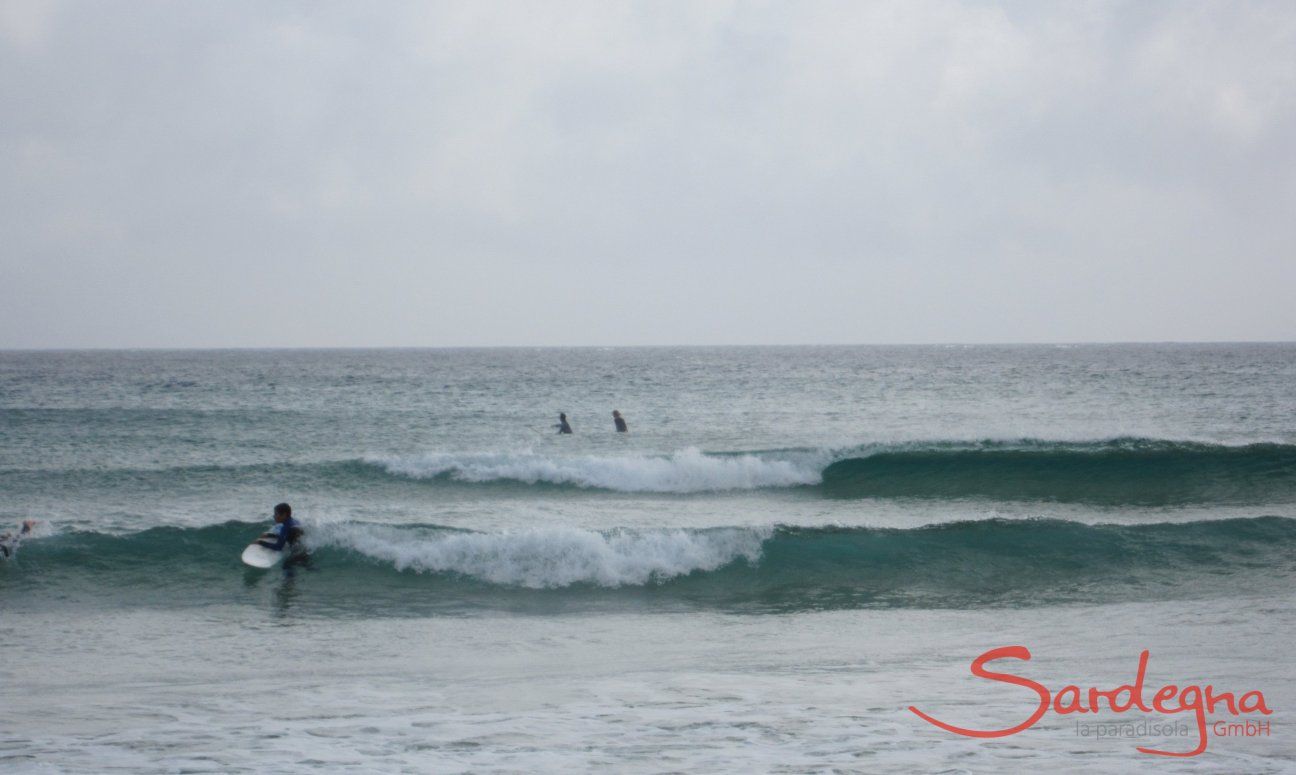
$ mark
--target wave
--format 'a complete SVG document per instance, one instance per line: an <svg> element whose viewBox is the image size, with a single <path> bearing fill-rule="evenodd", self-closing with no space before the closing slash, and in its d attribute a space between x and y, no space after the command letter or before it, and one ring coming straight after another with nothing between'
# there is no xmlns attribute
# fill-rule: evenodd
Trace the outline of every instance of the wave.
<svg viewBox="0 0 1296 775"><path fill-rule="evenodd" d="M1296 504L1296 445L1277 443L1235 445L1136 438L1095 441L943 441L863 445L841 449L795 449L704 453L694 447L669 454L555 455L526 450L489 452L435 452L404 456L376 456L332 461L57 471L0 469L0 487L21 490L219 487L259 483L279 489L350 491L405 485L413 487L528 488L678 495L792 489L807 496L838 499L899 498L942 500L1046 501L1114 506L1139 506Z"/></svg>
<svg viewBox="0 0 1296 775"><path fill-rule="evenodd" d="M1196 503L1289 503L1296 499L1296 445L1268 443L1235 446L1134 438L1122 438L1097 442L1071 443L1033 441L950 444L890 450L836 460L823 471L824 492L835 497L868 497L979 498L1154 506Z"/></svg>
<svg viewBox="0 0 1296 775"><path fill-rule="evenodd" d="M411 457L366 458L370 463L395 476L481 484L499 482L569 486L624 492L693 493L809 486L832 498L896 498L1020 500L1154 506L1196 503L1288 503L1296 501L1296 445L1269 443L1236 446L1136 438L1122 438L1089 442L1015 441L931 442L896 445L866 445L844 450L807 449L714 453L690 449L664 456L550 457L531 452L470 454L434 453Z"/></svg>
<svg viewBox="0 0 1296 775"><path fill-rule="evenodd" d="M547 528L482 533L435 526L391 526L355 523L316 526L309 531L310 558L301 568L258 575L240 566L237 554L262 526L238 522L198 529L158 528L120 537L83 531L28 540L14 559L0 564L0 603L46 605L80 601L97 605L191 605L248 602L262 583L295 584L303 605L326 614L395 615L500 609L531 611L681 607L757 612L851 608L1011 606L1248 594L1285 593L1296 578L1296 518L1260 517L1212 521L1137 525L1092 525L1056 520L984 520L907 529L772 526L658 530Z"/></svg>
<svg viewBox="0 0 1296 775"><path fill-rule="evenodd" d="M395 475L424 479L439 478L472 483L507 481L529 484L545 483L635 493L690 493L786 487L819 484L824 453L803 450L791 458L758 453L733 453L709 454L690 448L662 457L642 455L551 457L530 452L512 453L430 453L413 457L373 457L366 460Z"/></svg>
<svg viewBox="0 0 1296 775"><path fill-rule="evenodd" d="M738 528L650 530L616 529L604 532L570 527L547 527L497 533L443 531L412 541L408 530L357 525L342 525L324 529L315 546L341 548L405 571L455 574L491 583L535 589L567 587L576 584L615 587L649 584L698 572L709 572L738 560L754 563L760 558L764 541L773 529Z"/></svg>

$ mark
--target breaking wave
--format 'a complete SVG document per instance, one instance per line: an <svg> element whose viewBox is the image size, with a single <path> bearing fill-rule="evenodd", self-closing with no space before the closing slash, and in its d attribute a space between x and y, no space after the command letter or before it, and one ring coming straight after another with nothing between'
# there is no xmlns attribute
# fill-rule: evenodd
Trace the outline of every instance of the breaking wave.
<svg viewBox="0 0 1296 775"><path fill-rule="evenodd" d="M262 526L237 522L202 528L157 528L127 535L75 532L30 539L10 561L0 562L0 602L7 606L84 604L119 606L253 603L262 584L290 585L297 601L322 615L408 615L506 609L525 611L701 608L755 613L845 608L1029 606L1070 602L1089 603L1170 597L1189 598L1256 593L1263 588L1288 589L1296 576L1296 520L1277 516L1180 523L1096 525L1045 519L955 522L910 529L775 526L645 530L550 527L494 532L467 531L437 526L398 526L354 523L308 526L309 558L299 567L261 572L244 569L237 557Z"/></svg>
<svg viewBox="0 0 1296 775"><path fill-rule="evenodd" d="M1137 438L1122 438L1098 441L1070 442L1032 440L963 442L945 441L861 445L849 448L711 452L690 448L667 454L561 455L531 451L439 452L400 456L375 456L330 461L150 468L55 470L0 469L0 490L36 492L70 488L93 492L240 486L258 482L279 489L365 493L396 485L423 487L469 487L488 493L490 489L542 488L681 495L782 489L831 499L906 498L938 500L1047 501L1115 506L1237 505L1296 504L1296 445L1277 443L1236 445Z"/></svg>
<svg viewBox="0 0 1296 775"><path fill-rule="evenodd" d="M529 452L515 453L429 453L422 456L366 459L392 474L423 479L446 478L462 482L480 483L508 481L530 484L544 483L629 492L687 493L784 487L819 484L825 453L803 452L796 456L782 458L757 454L708 454L691 448L665 456L640 455L552 457Z"/></svg>
<svg viewBox="0 0 1296 775"><path fill-rule="evenodd" d="M410 457L369 457L365 461L392 476L480 484L501 482L569 486L627 492L692 493L814 486L824 496L838 498L896 498L1029 500L1128 505L1168 505L1194 503L1289 503L1296 499L1296 445L1269 443L1236 446L1136 438L1121 438L1088 442L1055 442L1038 440L916 443L900 445L866 445L843 450L788 450L712 453L689 449L669 455L553 457L534 453L433 453Z"/></svg>

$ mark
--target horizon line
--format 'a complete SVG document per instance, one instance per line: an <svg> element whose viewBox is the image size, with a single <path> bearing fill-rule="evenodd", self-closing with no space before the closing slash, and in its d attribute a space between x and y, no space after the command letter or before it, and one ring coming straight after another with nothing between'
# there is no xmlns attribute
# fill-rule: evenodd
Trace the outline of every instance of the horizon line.
<svg viewBox="0 0 1296 775"><path fill-rule="evenodd" d="M1296 339L1238 339L1234 340L1099 340L992 342L878 342L706 344L549 344L535 345L513 344L471 345L314 345L142 346L0 346L0 352L169 352L290 351L430 350L473 350L608 349L757 348L860 347L1006 347L1148 345L1245 345L1296 344Z"/></svg>

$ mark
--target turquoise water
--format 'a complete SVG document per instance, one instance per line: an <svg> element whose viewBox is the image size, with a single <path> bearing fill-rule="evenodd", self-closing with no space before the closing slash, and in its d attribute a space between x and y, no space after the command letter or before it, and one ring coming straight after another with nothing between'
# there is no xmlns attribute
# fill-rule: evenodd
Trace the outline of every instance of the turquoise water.
<svg viewBox="0 0 1296 775"><path fill-rule="evenodd" d="M370 769L935 769L1002 770L1008 761L1120 771L1139 761L1130 744L1078 740L1062 722L1012 738L1014 748L945 736L906 712L908 704L972 703L1011 716L1012 693L981 698L965 672L971 658L1005 638L1033 638L1070 682L1089 670L1098 681L1156 643L1165 669L1206 682L1218 673L1266 689L1280 704L1294 696L1284 657L1296 558L1296 345L857 347L0 353L0 527L40 520L0 569L0 648L28 656L3 668L0 763L60 770L311 769L325 764ZM236 557L286 499L306 526L310 563L266 573L244 569ZM1167 766L1278 771L1293 766L1290 739L1217 740L1209 757ZM275 691L249 696L231 686L282 651L290 664ZM281 727L283 734L248 751L247 733ZM554 434L558 412L567 412L576 433ZM630 433L613 432L612 409L628 418ZM662 737L674 724L683 746Z"/></svg>

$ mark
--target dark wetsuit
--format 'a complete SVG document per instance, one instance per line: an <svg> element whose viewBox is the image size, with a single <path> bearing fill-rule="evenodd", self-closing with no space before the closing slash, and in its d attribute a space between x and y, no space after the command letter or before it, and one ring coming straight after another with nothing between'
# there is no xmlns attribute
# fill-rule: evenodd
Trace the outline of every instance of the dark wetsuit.
<svg viewBox="0 0 1296 775"><path fill-rule="evenodd" d="M617 432L627 432L628 428L626 422L623 417L615 417L614 419L615 427Z"/></svg>
<svg viewBox="0 0 1296 775"><path fill-rule="evenodd" d="M19 544L24 536L28 535L31 531L31 525L25 522L20 529L17 535L6 533L0 536L0 555L5 559L9 559L17 550Z"/></svg>
<svg viewBox="0 0 1296 775"><path fill-rule="evenodd" d="M264 539L258 540L258 544L272 550L279 551L286 546L295 546L303 533L300 523L291 517L282 523L278 523L272 531L277 536L274 542Z"/></svg>
<svg viewBox="0 0 1296 775"><path fill-rule="evenodd" d="M573 431L568 423L565 419L560 419L560 422L558 426L558 434L572 434Z"/></svg>

